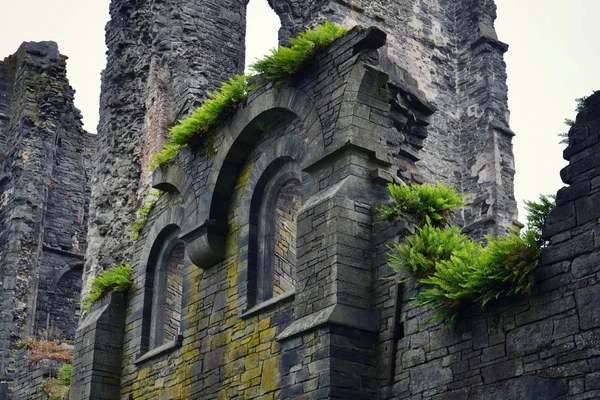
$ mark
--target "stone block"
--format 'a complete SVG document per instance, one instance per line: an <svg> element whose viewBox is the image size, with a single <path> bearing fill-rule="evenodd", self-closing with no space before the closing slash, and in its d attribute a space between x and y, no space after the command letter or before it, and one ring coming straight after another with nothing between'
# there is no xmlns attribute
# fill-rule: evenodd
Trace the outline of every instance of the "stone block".
<svg viewBox="0 0 600 400"><path fill-rule="evenodd" d="M595 286L590 286L575 292L575 297L580 320L581 329L588 330L600 326L600 289Z"/></svg>
<svg viewBox="0 0 600 400"><path fill-rule="evenodd" d="M581 226L586 223L600 218L600 192L580 199L575 202L575 206L577 218L577 224Z"/></svg>
<svg viewBox="0 0 600 400"><path fill-rule="evenodd" d="M523 374L523 367L521 359L513 359L486 367L482 369L481 373L483 377L484 384L488 384L503 380L504 380L519 376Z"/></svg>
<svg viewBox="0 0 600 400"><path fill-rule="evenodd" d="M577 258L572 262L572 273L575 278L580 278L600 272L600 252L595 252L588 255L584 255Z"/></svg>
<svg viewBox="0 0 600 400"><path fill-rule="evenodd" d="M592 252L595 248L594 235L592 231L581 234L566 241L543 249L543 261L544 265L548 265L560 262L561 261L572 259L580 255Z"/></svg>
<svg viewBox="0 0 600 400"><path fill-rule="evenodd" d="M443 366L442 361L443 360L440 359L414 367L410 371L410 382L411 392L415 394L435 387L449 383L453 378L452 369Z"/></svg>
<svg viewBox="0 0 600 400"><path fill-rule="evenodd" d="M507 355L510 357L521 356L540 351L552 342L553 324L552 320L547 319L542 321L519 327L513 330L508 333L506 342L507 348Z"/></svg>
<svg viewBox="0 0 600 400"><path fill-rule="evenodd" d="M525 376L490 385L473 388L468 398L470 400L541 400L565 400L569 389L567 381L563 379L544 379L534 376Z"/></svg>

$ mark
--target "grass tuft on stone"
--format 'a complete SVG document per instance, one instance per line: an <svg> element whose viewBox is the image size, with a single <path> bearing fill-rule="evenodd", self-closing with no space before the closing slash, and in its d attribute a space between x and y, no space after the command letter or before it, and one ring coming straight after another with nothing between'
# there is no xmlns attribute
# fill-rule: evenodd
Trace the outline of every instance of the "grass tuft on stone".
<svg viewBox="0 0 600 400"><path fill-rule="evenodd" d="M126 292L132 285L132 269L130 265L126 263L121 263L119 266L113 267L100 273L99 275L92 280L90 290L85 297L82 303L82 307L84 311L88 312L91 310L91 306L107 294L111 292Z"/></svg>
<svg viewBox="0 0 600 400"><path fill-rule="evenodd" d="M280 46L279 48L271 50L271 54L256 62L250 66L251 70L259 74L263 74L267 80L280 84L298 72L316 52L323 49L349 30L345 27L340 26L328 21L312 29L301 33L297 37L291 38L289 47Z"/></svg>
<svg viewBox="0 0 600 400"><path fill-rule="evenodd" d="M205 135L208 131L218 123L223 121L235 111L239 105L245 102L247 98L249 87L248 82L251 76L249 75L236 75L227 82L223 82L221 87L218 91L208 93L208 99L188 117L182 120L170 130L167 142L162 151L153 155L153 159L150 165L151 169L155 169L159 165L169 162L176 157L180 150L191 144L193 140L197 140L199 136Z"/></svg>
<svg viewBox="0 0 600 400"><path fill-rule="evenodd" d="M131 237L132 241L137 241L139 239L141 232L145 226L147 222L150 212L152 211L163 192L157 189L151 189L144 197L142 207L136 212L137 218L130 227Z"/></svg>

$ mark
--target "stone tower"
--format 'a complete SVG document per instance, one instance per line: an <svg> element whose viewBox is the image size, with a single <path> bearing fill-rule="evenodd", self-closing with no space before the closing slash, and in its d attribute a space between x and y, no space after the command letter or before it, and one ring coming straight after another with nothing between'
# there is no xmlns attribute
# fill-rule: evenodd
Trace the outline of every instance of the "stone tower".
<svg viewBox="0 0 600 400"><path fill-rule="evenodd" d="M0 279L2 284L0 292L0 378L4 382L12 382L15 372L14 350L16 342L52 330L57 338L73 340L79 315L79 297L86 245L87 212L91 187L91 156L94 137L83 130L80 113L73 105L74 90L70 87L66 75L66 57L59 54L56 43L50 42L30 43L22 44L16 53L0 62Z"/></svg>
<svg viewBox="0 0 600 400"><path fill-rule="evenodd" d="M493 26L495 7L492 1L467 0L327 1L268 1L283 23L278 37L283 44L295 33L326 20L357 28L316 56L304 70L281 87L264 86L252 92L247 104L211 134L211 144L185 149L174 166L149 174L149 155L161 147L169 126L193 109L219 83L244 68L245 1L177 1L162 2L113 0L107 32L108 64L104 74L85 273L88 280L100 270L125 261L134 266L135 288L128 296L110 295L94 308L78 328L71 398L289 398L304 395L314 398L374 398L401 392L402 375L382 379L380 362L389 349L392 321L409 318L410 307L397 311L405 299L385 277L385 246L398 231L380 232L375 210L386 198L386 183L445 182L465 193L467 202L456 222L473 237L502 233L517 221L513 191L514 164L508 119L506 78L503 56L508 47L497 39ZM144 191L150 186L165 190L138 242L130 241L129 228ZM444 381L446 370L433 370Z"/></svg>

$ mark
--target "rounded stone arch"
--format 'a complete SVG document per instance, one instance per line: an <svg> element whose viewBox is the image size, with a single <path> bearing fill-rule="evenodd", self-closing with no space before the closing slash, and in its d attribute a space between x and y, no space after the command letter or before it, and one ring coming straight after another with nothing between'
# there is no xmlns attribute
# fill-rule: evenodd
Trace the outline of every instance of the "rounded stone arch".
<svg viewBox="0 0 600 400"><path fill-rule="evenodd" d="M185 210L184 206L178 205L163 211L153 224L147 236L139 258L139 269L138 269L140 278L144 277L147 271L148 265L154 244L167 232L168 235L174 230L184 230ZM141 287L145 287L145 279L140 279L139 283Z"/></svg>
<svg viewBox="0 0 600 400"><path fill-rule="evenodd" d="M173 163L166 171L159 168L154 171L152 178L152 187L168 193L176 193L182 199L186 210L194 210L195 208L196 196L194 191L193 180L191 176L184 169L180 167L179 163Z"/></svg>
<svg viewBox="0 0 600 400"><path fill-rule="evenodd" d="M301 133L294 139L287 139L285 146L297 147L296 151L303 148L306 156L303 158L301 168L320 158L325 151L324 140L319 113L309 97L300 90L287 86L280 88L270 88L250 100L247 106L237 111L229 124L218 132L222 139L217 152L211 160L212 166L208 173L206 191L197 201L198 210L196 215L197 227L186 235L187 250L190 257L195 264L203 268L208 268L224 258L225 240L228 231L227 220L235 183L242 172L250 149L270 129L289 124L297 125Z"/></svg>
<svg viewBox="0 0 600 400"><path fill-rule="evenodd" d="M250 204L252 199L256 192L258 183L264 175L266 170L275 166L278 169L286 164L291 165L290 163L294 164L292 172L301 182L304 179L301 173L302 169L307 165L306 160L309 150L302 140L295 136L289 135L281 138L276 141L265 150L254 164L242 197L241 204ZM238 224L243 225L247 219L247 208L243 206L238 219Z"/></svg>
<svg viewBox="0 0 600 400"><path fill-rule="evenodd" d="M177 247L183 246L180 236L185 222L185 206L178 205L163 211L152 225L139 256L139 266L136 272L138 279L138 298L134 301L140 301L143 306L140 340L140 355L157 346L156 341L157 323L156 318L157 300L161 294L157 292L157 283L163 283L167 281L165 273L165 277L157 276L161 271L163 261L169 259L172 251ZM174 341L179 340L176 333ZM184 263L183 257L180 261Z"/></svg>
<svg viewBox="0 0 600 400"><path fill-rule="evenodd" d="M307 163L309 156L309 148L302 139L295 135L286 135L274 141L266 148L262 152L261 156L254 162L242 194L236 201L236 206L239 211L235 224L240 227L238 243L247 243L247 247L242 248L239 274L248 278L240 282L240 292L244 302L250 307L262 301L261 297L265 297L260 292L259 282L262 282L265 274L263 266L256 257L259 252L257 246L260 240L259 221L264 221L267 210L274 209L272 204L275 192L286 182L293 180L297 181L300 186L308 184L310 174L301 172ZM266 205L271 203L271 207Z"/></svg>
<svg viewBox="0 0 600 400"><path fill-rule="evenodd" d="M78 261L74 262L65 264L61 270L56 273L54 278L48 288L48 293L55 293L57 286L59 282L65 275L73 270L78 269L82 269L81 273L83 274L84 261Z"/></svg>

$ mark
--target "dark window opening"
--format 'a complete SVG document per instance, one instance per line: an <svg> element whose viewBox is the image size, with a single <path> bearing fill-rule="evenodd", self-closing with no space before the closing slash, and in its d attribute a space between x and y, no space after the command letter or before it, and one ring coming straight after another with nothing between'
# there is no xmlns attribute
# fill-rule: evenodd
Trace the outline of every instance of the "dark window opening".
<svg viewBox="0 0 600 400"><path fill-rule="evenodd" d="M301 205L301 182L289 172L278 174L272 171L279 169L280 164L275 162L263 175L256 188L251 207L249 258L249 308L275 297L294 291L296 284L296 246L297 218Z"/></svg>
<svg viewBox="0 0 600 400"><path fill-rule="evenodd" d="M178 340L180 334L183 287L183 274L186 263L184 243L178 238L180 231L176 226L169 226L159 234L151 252L146 272L146 290L145 308L142 341L142 352L147 351Z"/></svg>

